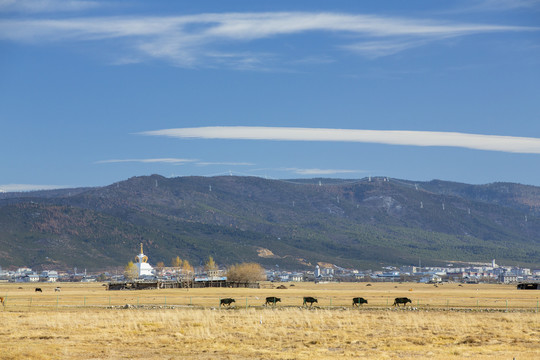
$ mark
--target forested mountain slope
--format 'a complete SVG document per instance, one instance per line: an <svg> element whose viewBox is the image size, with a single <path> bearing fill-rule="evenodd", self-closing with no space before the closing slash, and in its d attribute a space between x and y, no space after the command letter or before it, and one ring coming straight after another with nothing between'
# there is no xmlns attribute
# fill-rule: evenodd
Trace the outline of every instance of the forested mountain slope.
<svg viewBox="0 0 540 360"><path fill-rule="evenodd" d="M354 180L319 179L301 180L269 180L253 177L189 177L169 178L153 175L133 178L104 187L18 194L0 194L0 265L56 266L98 268L122 265L132 259L142 241L152 264L163 260L167 265L173 256L178 256L198 265L211 254L221 265L244 261L256 261L268 266L278 265L290 268L298 268L321 261L333 263L341 266L376 267L383 265L417 264L419 257L424 264L441 264L451 260L487 262L494 258L500 263L540 266L540 222L537 216L540 202L540 190L536 187L514 184L467 185L441 181L421 182L381 178Z"/></svg>

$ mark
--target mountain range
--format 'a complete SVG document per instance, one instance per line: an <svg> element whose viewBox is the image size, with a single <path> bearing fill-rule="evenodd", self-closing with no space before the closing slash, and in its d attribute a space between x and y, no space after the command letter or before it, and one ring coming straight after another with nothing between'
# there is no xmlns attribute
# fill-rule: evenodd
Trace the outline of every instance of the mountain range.
<svg viewBox="0 0 540 360"><path fill-rule="evenodd" d="M107 269L126 265L138 252L141 242L152 265L162 260L167 266L176 255L196 265L203 264L210 255L222 266L242 262L257 262L266 267L293 269L311 267L320 262L331 263L341 267L376 268L391 265L442 265L451 262L489 262L494 258L501 264L540 267L540 187L509 183L474 185L437 180L420 182L379 177L359 179L313 179L271 180L255 177L222 176L218 177L184 177L168 178L156 175L131 178L108 186L15 193L0 193L0 267L27 266L38 268L86 268L90 270Z"/></svg>

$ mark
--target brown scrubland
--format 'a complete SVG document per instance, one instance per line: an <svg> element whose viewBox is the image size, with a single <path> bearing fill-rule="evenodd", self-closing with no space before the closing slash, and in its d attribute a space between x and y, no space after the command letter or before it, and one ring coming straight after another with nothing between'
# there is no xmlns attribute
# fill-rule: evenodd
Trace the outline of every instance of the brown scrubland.
<svg viewBox="0 0 540 360"><path fill-rule="evenodd" d="M516 290L514 286L505 285L447 284L443 285L375 283L368 287L365 283L333 284L297 283L282 290L272 288L272 284L266 282L261 289L236 289L222 288L125 291L108 291L100 284L0 284L0 296L6 297L5 306L0 306L0 358L5 359L330 359L338 358L353 359L537 359L540 353L540 315L537 308L540 290ZM410 297L413 304L400 308L393 307L389 299L400 296ZM319 301L313 308L302 307L302 296L315 296ZM237 300L230 309L219 308L219 298L233 297ZM266 296L277 296L283 300L275 306L262 306ZM368 305L352 308L352 297L361 296L368 300ZM33 293L36 286L43 288L43 293ZM57 285L61 286L60 293L53 290Z"/></svg>

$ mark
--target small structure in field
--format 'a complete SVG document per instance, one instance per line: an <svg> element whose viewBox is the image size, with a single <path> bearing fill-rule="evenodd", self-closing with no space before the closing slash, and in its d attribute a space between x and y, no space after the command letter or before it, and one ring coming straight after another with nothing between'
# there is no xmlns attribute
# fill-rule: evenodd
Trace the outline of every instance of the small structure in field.
<svg viewBox="0 0 540 360"><path fill-rule="evenodd" d="M536 282L531 282L533 283L520 283L517 285L517 289L522 290L540 290L540 283Z"/></svg>

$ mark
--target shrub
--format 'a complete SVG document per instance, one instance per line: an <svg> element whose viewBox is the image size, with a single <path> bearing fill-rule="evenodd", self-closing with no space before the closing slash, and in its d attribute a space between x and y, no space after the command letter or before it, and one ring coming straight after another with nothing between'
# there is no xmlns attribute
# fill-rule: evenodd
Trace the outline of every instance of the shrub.
<svg viewBox="0 0 540 360"><path fill-rule="evenodd" d="M266 280L266 275L264 270L260 264L254 263L243 263L241 264L236 264L229 267L227 271L227 277L228 281L243 282L250 282Z"/></svg>

